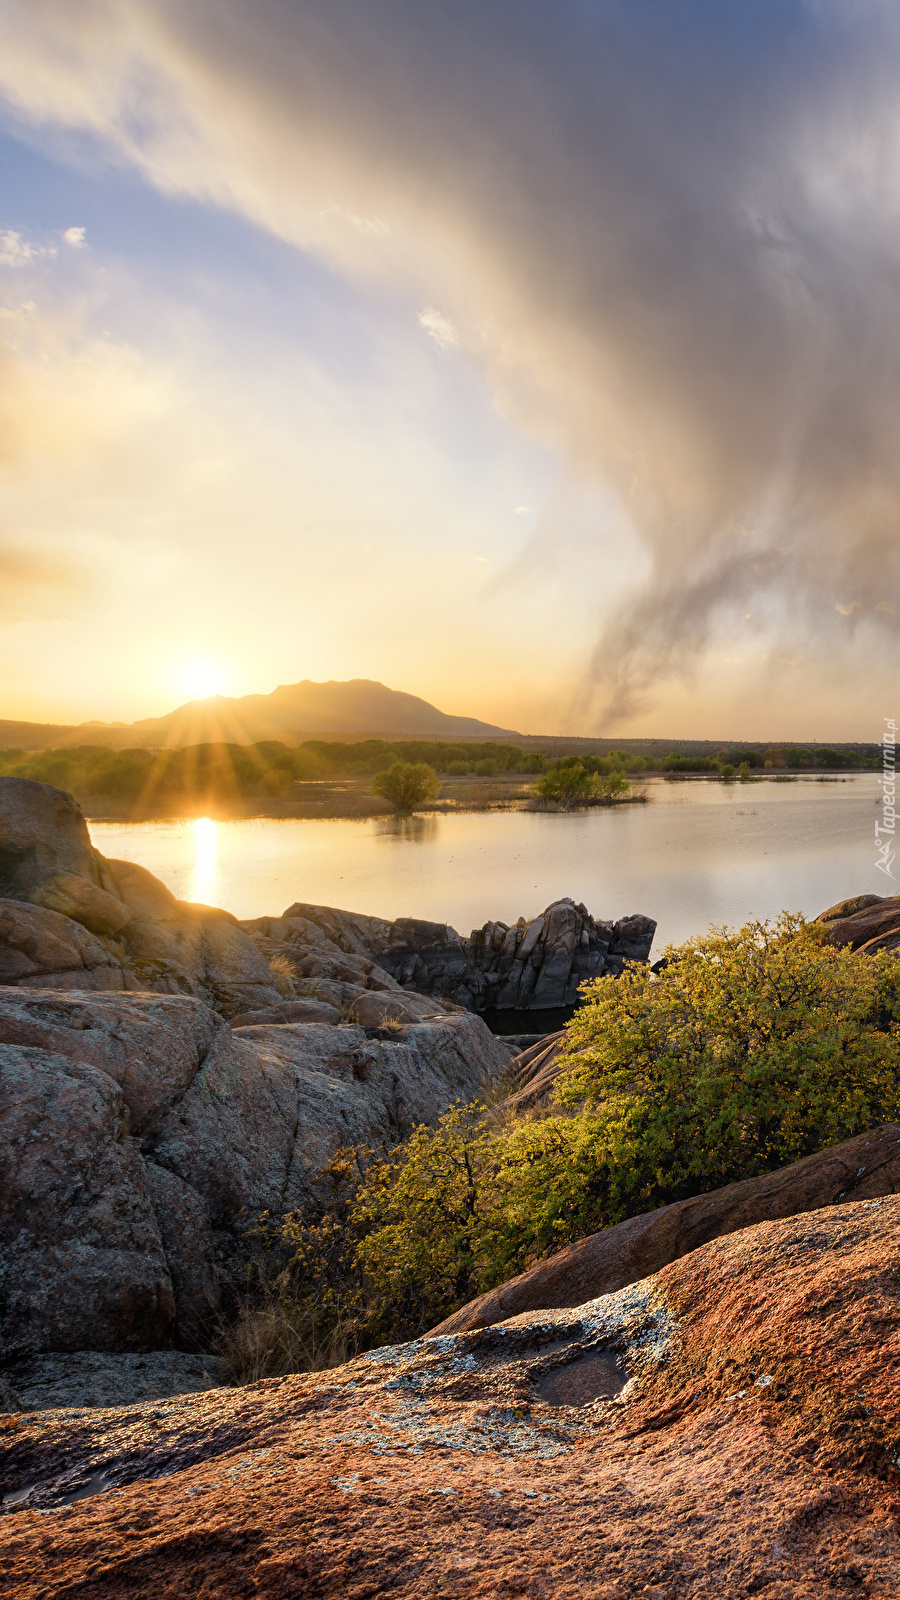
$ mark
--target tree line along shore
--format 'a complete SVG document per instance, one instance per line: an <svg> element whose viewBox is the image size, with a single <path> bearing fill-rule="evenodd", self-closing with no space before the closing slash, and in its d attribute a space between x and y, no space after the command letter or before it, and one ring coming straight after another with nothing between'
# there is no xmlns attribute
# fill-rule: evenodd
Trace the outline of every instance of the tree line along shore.
<svg viewBox="0 0 900 1600"><path fill-rule="evenodd" d="M175 749L110 749L93 744L34 752L16 748L0 750L0 773L49 783L73 793L88 809L148 816L199 806L245 814L248 808L272 815L363 815L415 808L392 801L383 775L400 766L430 769L435 779L415 803L448 810L533 802L555 805L606 803L638 798L628 781L645 776L703 775L728 779L876 770L880 764L880 747L724 746L712 756L676 751L649 754L627 746L602 753L560 751L558 739L546 751L498 741L458 742L374 738L352 743L311 739L295 747L276 740L252 744L206 743Z"/></svg>

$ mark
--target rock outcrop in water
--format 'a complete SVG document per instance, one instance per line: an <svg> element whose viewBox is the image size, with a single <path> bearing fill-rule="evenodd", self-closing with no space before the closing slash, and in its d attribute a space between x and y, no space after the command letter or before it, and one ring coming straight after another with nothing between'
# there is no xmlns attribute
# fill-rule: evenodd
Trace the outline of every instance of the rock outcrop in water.
<svg viewBox="0 0 900 1600"><path fill-rule="evenodd" d="M128 862L105 859L92 847L84 818L72 797L45 784L0 776L0 986L178 994L198 998L228 1018L291 1020L282 1008L284 1001L304 997L372 1026L376 1020L405 1022L457 1007L481 1012L492 1007L538 1009L574 1005L581 982L604 973L620 974L627 960L647 960L656 924L642 915L601 923L571 900L556 901L540 916L517 924L489 923L464 940L449 926L412 919L387 920L297 903L279 917L263 917L240 924L226 911L180 901L146 869ZM276 956L295 979L286 997L270 965ZM390 995L391 1004L370 998Z"/></svg>
<svg viewBox="0 0 900 1600"><path fill-rule="evenodd" d="M757 1226L709 1244L642 1283L576 1308L517 1316L496 1327L371 1353L337 1370L117 1410L23 1414L5 1421L3 1474L6 1511L0 1582L19 1600L125 1600L135 1594L318 1600L391 1594L414 1600L457 1595L485 1600L612 1600L637 1593L675 1600L722 1600L763 1593L775 1600L853 1593L894 1600L900 1568L897 1455L900 1448L900 1201L892 1197Z"/></svg>
<svg viewBox="0 0 900 1600"><path fill-rule="evenodd" d="M385 1032L347 1024L262 1024L231 1030L213 1010L187 997L0 989L0 1342L6 1361L38 1351L141 1350L193 1344L203 1337L220 1304L222 1271L240 1263L245 1228L265 1209L277 1214L312 1202L315 1175L340 1145L392 1146L420 1123L434 1122L455 1100L470 1100L509 1063L509 1053L471 1013L438 1014Z"/></svg>
<svg viewBox="0 0 900 1600"><path fill-rule="evenodd" d="M648 959L657 923L638 913L613 922L596 921L584 906L563 898L529 921L523 917L513 926L491 921L464 939L450 926L406 917L392 921L296 902L279 918L262 918L240 925L272 950L278 948L302 979L342 981L340 951L346 958L348 979L355 963L372 964L403 988L449 1000L472 1010L508 1009L539 1010L576 1005L582 982L605 974L620 975L627 961L644 962Z"/></svg>

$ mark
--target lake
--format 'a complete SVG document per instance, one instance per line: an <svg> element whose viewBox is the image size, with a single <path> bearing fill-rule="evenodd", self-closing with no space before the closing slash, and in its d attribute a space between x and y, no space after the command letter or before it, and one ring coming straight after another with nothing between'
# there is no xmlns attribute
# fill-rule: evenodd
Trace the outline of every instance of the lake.
<svg viewBox="0 0 900 1600"><path fill-rule="evenodd" d="M563 815L515 812L451 814L406 819L185 821L90 824L94 844L105 854L141 863L162 879L179 897L224 907L241 918L278 913L297 900L394 918L405 914L449 923L465 934L492 918L511 923L566 895L583 902L597 917L614 918L638 910L659 921L654 951L719 924L735 925L790 909L813 915L843 897L864 892L891 894L894 885L875 868L874 829L881 792L878 774L860 774L838 781L757 782L745 785L703 781L651 782L649 803Z"/></svg>

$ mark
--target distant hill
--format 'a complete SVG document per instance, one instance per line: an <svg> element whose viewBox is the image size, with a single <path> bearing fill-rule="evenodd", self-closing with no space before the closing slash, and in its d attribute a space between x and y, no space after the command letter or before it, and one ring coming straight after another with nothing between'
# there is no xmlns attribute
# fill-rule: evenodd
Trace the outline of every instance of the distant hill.
<svg viewBox="0 0 900 1600"><path fill-rule="evenodd" d="M305 680L297 684L281 686L270 693L236 698L221 696L190 702L163 716L127 724L91 722L71 726L0 720L0 747L32 749L89 744L120 748L168 748L217 741L245 744L274 738L292 745L310 737L327 735L349 739L370 736L440 737L446 739L484 739L515 735L512 731L476 719L446 714L425 700L370 680L316 682Z"/></svg>

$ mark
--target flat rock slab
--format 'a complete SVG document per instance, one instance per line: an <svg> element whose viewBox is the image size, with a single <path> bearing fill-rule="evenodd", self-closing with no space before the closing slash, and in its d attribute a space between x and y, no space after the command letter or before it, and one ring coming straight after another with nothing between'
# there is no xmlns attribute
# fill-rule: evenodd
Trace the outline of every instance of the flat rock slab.
<svg viewBox="0 0 900 1600"><path fill-rule="evenodd" d="M609 1600L641 1593L676 1600L720 1600L765 1593L767 1600L812 1600L849 1593L894 1600L900 1590L900 1278L900 1199L892 1197L761 1225L710 1244L643 1283L578 1308L520 1316L498 1327L376 1351L337 1370L102 1412L24 1414L1 1420L6 1521L0 1561L0 1592L20 1600L114 1600L144 1593L161 1600L247 1596L440 1600L447 1596ZM590 1359L626 1380L611 1397L575 1386L547 1401L540 1392Z"/></svg>
<svg viewBox="0 0 900 1600"><path fill-rule="evenodd" d="M86 1352L42 1355L12 1364L0 1373L0 1409L9 1413L64 1408L99 1408L118 1407L215 1388L226 1382L221 1362L210 1356L167 1350L143 1354Z"/></svg>

